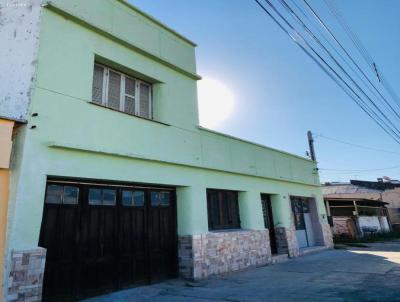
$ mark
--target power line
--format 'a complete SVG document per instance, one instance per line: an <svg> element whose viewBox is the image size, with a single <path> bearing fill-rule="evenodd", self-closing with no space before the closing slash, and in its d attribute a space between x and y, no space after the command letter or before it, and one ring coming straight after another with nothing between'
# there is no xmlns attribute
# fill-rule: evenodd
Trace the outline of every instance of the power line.
<svg viewBox="0 0 400 302"><path fill-rule="evenodd" d="M324 22L318 15L314 9L310 6L306 0L303 0L307 8L317 21L325 30L329 35L335 42L344 53L353 65L354 64L357 69L361 74L361 75L357 73L351 65L323 34L319 28L315 26L317 30L323 38L335 52L346 64L351 70L364 84L371 93L378 99L377 93L378 94L382 103L389 108L390 111L399 117L398 113L393 107L387 99L378 89L361 68L358 63L354 60L350 54L344 47L329 28ZM303 9L302 10L295 0L290 0L302 14L310 23L314 25ZM400 109L400 105L396 102L395 103ZM364 81L367 80L368 84Z"/></svg>
<svg viewBox="0 0 400 302"><path fill-rule="evenodd" d="M325 3L333 15L338 21L360 53L371 69L376 75L378 79L386 89L394 101L398 104L400 103L399 97L398 96L390 84L385 78L382 72L378 68L376 63L363 44L357 34L353 31L348 23L344 17L341 13L338 8L335 7L332 0L329 1L325 0Z"/></svg>
<svg viewBox="0 0 400 302"><path fill-rule="evenodd" d="M365 172L371 172L378 171L395 169L400 168L400 165L395 166L382 168L366 169L337 169L323 168L319 168L319 170L325 171L329 171L346 172L352 173Z"/></svg>
<svg viewBox="0 0 400 302"><path fill-rule="evenodd" d="M292 38L297 45L325 72L332 80L336 82L353 101L372 119L390 136L398 143L400 143L398 134L383 121L365 102L331 66L318 54L315 50L289 22L280 13L269 0L264 0L274 11L286 24L291 30L295 35L291 34L272 14L269 10L264 7L258 0L254 0L261 8L265 13L269 15L274 22L288 35ZM308 49L301 44L298 40L299 37L306 45L322 62L322 63L308 51ZM385 126L389 128L389 130L386 129ZM385 124L384 127L381 123ZM328 69L323 66L325 65Z"/></svg>
<svg viewBox="0 0 400 302"><path fill-rule="evenodd" d="M343 144L359 148L370 150L378 152L382 152L387 153L400 155L400 152L391 151L377 148L373 147L366 146L358 144L356 144L348 142L338 139L330 137L328 137L322 134L316 134L318 135L314 136L315 139L320 138L322 138L328 140L337 142Z"/></svg>
<svg viewBox="0 0 400 302"><path fill-rule="evenodd" d="M317 43L328 55L340 69L347 77L356 87L368 100L371 104L383 117L387 122L391 124L394 129L398 132L399 131L396 126L381 110L375 103L365 92L349 74L343 67L336 59L332 54L314 34L309 28L301 19L295 11L289 6L285 0L279 0L282 5L295 19L305 30ZM398 113L394 111L395 114L399 117Z"/></svg>

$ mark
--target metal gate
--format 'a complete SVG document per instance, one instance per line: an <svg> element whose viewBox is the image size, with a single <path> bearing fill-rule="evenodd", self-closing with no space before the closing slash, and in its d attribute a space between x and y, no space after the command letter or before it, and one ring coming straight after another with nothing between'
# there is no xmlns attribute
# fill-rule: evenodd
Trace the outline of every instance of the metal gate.
<svg viewBox="0 0 400 302"><path fill-rule="evenodd" d="M310 206L311 199L304 197L296 197L292 196L291 199L292 209L294 217L294 221L296 230L296 235L299 247L300 248L309 247L315 245L314 231L312 221Z"/></svg>
<svg viewBox="0 0 400 302"><path fill-rule="evenodd" d="M144 284L177 276L177 247L175 190L171 188L145 187L144 186L52 181L48 181L46 193L39 245L47 250L43 297L44 301L71 301L131 287L137 284Z"/></svg>

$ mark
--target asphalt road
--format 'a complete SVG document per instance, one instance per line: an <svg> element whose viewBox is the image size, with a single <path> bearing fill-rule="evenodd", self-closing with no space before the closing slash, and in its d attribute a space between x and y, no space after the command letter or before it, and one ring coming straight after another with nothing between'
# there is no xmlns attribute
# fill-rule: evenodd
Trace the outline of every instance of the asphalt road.
<svg viewBox="0 0 400 302"><path fill-rule="evenodd" d="M316 301L320 302L383 301L387 302L400 301L400 241L395 242L377 243L369 244L369 248L352 248L348 250L328 250L290 260L279 264L250 269L220 277L211 278L204 281L193 283L182 280L173 280L149 286L139 287L87 300L85 302L120 302L133 301L138 302L179 301L192 301L196 302L207 301L266 301L270 302L281 301Z"/></svg>

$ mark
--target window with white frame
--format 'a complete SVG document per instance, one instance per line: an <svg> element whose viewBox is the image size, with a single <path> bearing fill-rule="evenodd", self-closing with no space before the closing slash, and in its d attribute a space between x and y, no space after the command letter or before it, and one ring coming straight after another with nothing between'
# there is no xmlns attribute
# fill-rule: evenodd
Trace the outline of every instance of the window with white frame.
<svg viewBox="0 0 400 302"><path fill-rule="evenodd" d="M150 119L152 119L152 88L151 84L104 66L96 63L94 67L92 94L92 102L120 111L130 114Z"/></svg>

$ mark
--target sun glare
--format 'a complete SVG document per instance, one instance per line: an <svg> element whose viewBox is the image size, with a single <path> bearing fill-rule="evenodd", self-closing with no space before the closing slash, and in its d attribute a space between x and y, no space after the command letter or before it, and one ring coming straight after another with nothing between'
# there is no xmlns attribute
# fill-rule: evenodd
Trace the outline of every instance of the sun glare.
<svg viewBox="0 0 400 302"><path fill-rule="evenodd" d="M209 128L213 128L219 126L227 119L232 115L234 107L234 96L231 90L225 85L221 82L217 80L210 78L205 77L198 82L198 95L200 123L201 125Z"/></svg>

